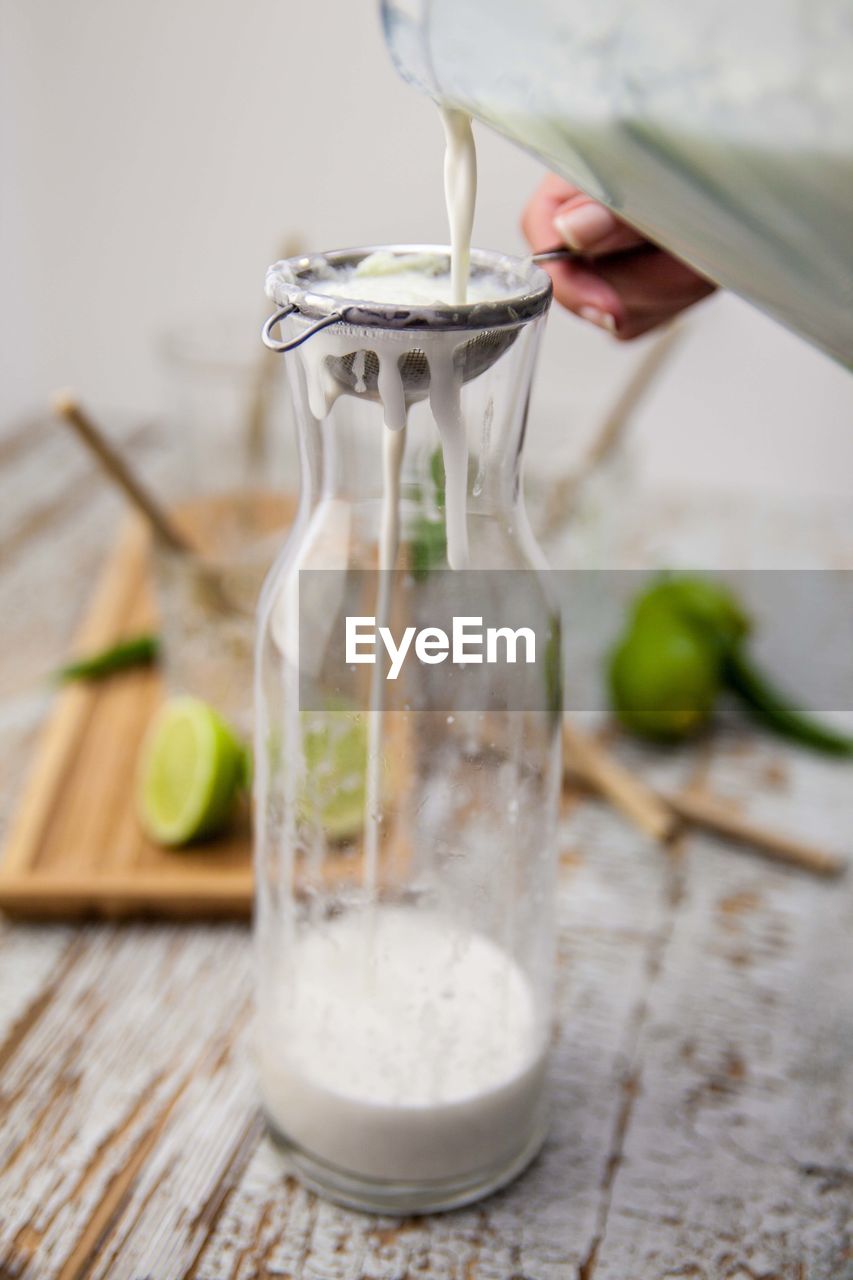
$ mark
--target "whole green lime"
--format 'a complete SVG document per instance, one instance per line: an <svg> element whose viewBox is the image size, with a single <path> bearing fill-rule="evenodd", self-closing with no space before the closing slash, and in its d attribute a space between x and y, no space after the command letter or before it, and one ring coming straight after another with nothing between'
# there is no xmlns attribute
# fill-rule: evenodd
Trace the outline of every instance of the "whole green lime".
<svg viewBox="0 0 853 1280"><path fill-rule="evenodd" d="M673 575L657 582L638 597L632 611L633 624L643 624L663 614L675 615L701 632L705 640L721 649L728 650L749 632L750 621L733 593L721 583L693 575Z"/></svg>
<svg viewBox="0 0 853 1280"><path fill-rule="evenodd" d="M709 722L720 683L720 665L715 648L707 644L695 630L670 613L659 612L636 621L612 654L609 673L612 705L621 723L630 731L650 738L676 740L696 732Z"/></svg>

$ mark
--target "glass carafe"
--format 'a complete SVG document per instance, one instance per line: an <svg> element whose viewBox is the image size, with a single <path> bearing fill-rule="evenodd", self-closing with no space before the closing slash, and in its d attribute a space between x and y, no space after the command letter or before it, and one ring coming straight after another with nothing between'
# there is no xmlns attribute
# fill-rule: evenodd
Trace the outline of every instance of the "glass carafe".
<svg viewBox="0 0 853 1280"><path fill-rule="evenodd" d="M716 282L733 289L849 366L853 365L853 28L847 0L694 0L680 5L669 0L585 0L383 0L384 26L389 47L402 74L433 97L466 110L538 155L545 163Z"/></svg>
<svg viewBox="0 0 853 1280"><path fill-rule="evenodd" d="M530 1161L544 1138L546 1051L551 1029L554 940L555 833L560 773L560 631L521 501L521 457L536 349L550 298L549 278L528 262L475 251L471 272L499 280L500 300L456 308L352 303L312 289L359 264L367 250L277 263L267 289L278 304L300 436L303 504L296 525L266 584L260 607L256 686L257 1041L263 1101L271 1129L305 1183L344 1204L390 1212L426 1211L468 1202L505 1183ZM385 623L399 640L407 624L452 633L457 617L526 625L536 644L514 663L439 659L435 643L411 650L397 679L378 645L373 665L346 652L347 618L363 629Z"/></svg>

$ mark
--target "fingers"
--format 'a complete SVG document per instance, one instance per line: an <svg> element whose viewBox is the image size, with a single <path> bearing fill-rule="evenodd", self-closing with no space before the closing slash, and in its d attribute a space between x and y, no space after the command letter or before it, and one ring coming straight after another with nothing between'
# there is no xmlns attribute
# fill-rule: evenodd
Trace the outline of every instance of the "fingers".
<svg viewBox="0 0 853 1280"><path fill-rule="evenodd" d="M522 229L525 236L534 252L552 248L559 242L559 235L554 225L554 218L558 209L572 198L580 194L575 187L552 175L545 178L529 201L523 212L522 219Z"/></svg>
<svg viewBox="0 0 853 1280"><path fill-rule="evenodd" d="M555 299L574 313L624 340L636 337L665 322L713 291L713 286L683 263L661 250L641 248L628 253L612 255L593 263L573 261L548 264L553 283Z"/></svg>
<svg viewBox="0 0 853 1280"><path fill-rule="evenodd" d="M714 291L714 286L678 259L659 249L612 255L596 263L596 272L617 295L623 311L617 322L617 336L625 340L638 336L665 322Z"/></svg>
<svg viewBox="0 0 853 1280"><path fill-rule="evenodd" d="M594 271L617 292L625 308L631 312L657 308L663 309L680 308L711 292L713 286L681 261L661 249L646 249L624 254L615 254L595 262Z"/></svg>
<svg viewBox="0 0 853 1280"><path fill-rule="evenodd" d="M582 194L578 194L558 207L553 218L554 227L560 239L569 247L588 256L601 256L636 247L644 243L644 238L632 228L619 221L608 208Z"/></svg>
<svg viewBox="0 0 853 1280"><path fill-rule="evenodd" d="M614 334L624 326L628 319L627 312L616 289L594 270L581 261L560 261L541 265L551 275L555 299L565 307L590 322Z"/></svg>
<svg viewBox="0 0 853 1280"><path fill-rule="evenodd" d="M583 255L582 259L544 264L552 278L555 298L572 312L625 340L633 338L663 323L714 290L712 285L671 255L650 245L641 235L623 223L608 210L565 181L552 175L542 182L524 211L521 227L534 252L550 248L561 241Z"/></svg>
<svg viewBox="0 0 853 1280"><path fill-rule="evenodd" d="M562 179L549 175L540 185L523 213L522 228L534 251L550 248L560 242L577 251L589 256L599 256L645 243L641 235L618 220L611 211Z"/></svg>

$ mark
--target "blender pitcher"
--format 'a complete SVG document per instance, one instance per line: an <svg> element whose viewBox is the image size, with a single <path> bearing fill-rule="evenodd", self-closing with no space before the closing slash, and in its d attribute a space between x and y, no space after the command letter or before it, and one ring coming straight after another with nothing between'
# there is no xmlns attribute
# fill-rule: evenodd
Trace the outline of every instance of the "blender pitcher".
<svg viewBox="0 0 853 1280"><path fill-rule="evenodd" d="M257 1041L263 1102L270 1127L304 1182L341 1203L388 1212L428 1211L469 1202L506 1183L533 1158L545 1134L544 1088L554 966L555 831L560 775L560 631L520 499L521 456L535 355L551 294L548 276L529 262L474 250L471 283L489 279L498 296L461 306L363 301L353 294L353 274L371 251L354 249L277 263L268 273L268 292L279 308L265 328L266 342L287 355L300 436L301 513L264 590L260 608L256 684ZM347 623L384 625L398 636L408 622L427 634L478 614L507 620L513 605L536 639L534 661L496 664L441 661L428 643L395 679L377 646L373 665L345 652ZM448 250L413 246L382 250L387 257L429 258L447 275Z"/></svg>
<svg viewBox="0 0 853 1280"><path fill-rule="evenodd" d="M467 111L539 156L545 163L712 280L734 290L847 365L853 366L853 26L847 0L696 0L679 4L669 0L600 0L593 4L572 0L382 0L386 42L402 75L437 100Z"/></svg>

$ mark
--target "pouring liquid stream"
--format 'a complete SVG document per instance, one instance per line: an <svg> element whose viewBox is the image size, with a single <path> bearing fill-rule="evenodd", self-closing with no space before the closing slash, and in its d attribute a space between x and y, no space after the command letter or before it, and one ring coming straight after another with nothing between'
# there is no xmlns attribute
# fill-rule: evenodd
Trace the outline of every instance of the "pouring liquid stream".
<svg viewBox="0 0 853 1280"><path fill-rule="evenodd" d="M463 568L468 560L466 513L468 453L460 402L462 373L453 366L456 340L452 334L437 337L437 349L430 353L430 404L440 435L445 473L445 511L449 562L452 568ZM476 154L470 116L452 107L440 106L446 141L444 181L451 245L451 303L463 305L467 302L470 267L470 250L476 195ZM377 627L389 625L391 583L399 546L400 522L400 472L405 443L405 428L388 408L406 403L399 372L393 385L392 359L380 355L379 395L384 409L383 442L383 488L379 551L379 579L377 603ZM385 670L379 655L372 669L368 731L364 837L364 892L366 901L375 906L378 895L379 828L382 818L381 785Z"/></svg>
<svg viewBox="0 0 853 1280"><path fill-rule="evenodd" d="M451 241L451 282L452 302L463 305L467 299L470 264L470 251L476 196L477 176L476 153L470 116L460 110L442 105L440 110L446 141L444 168L445 197Z"/></svg>

